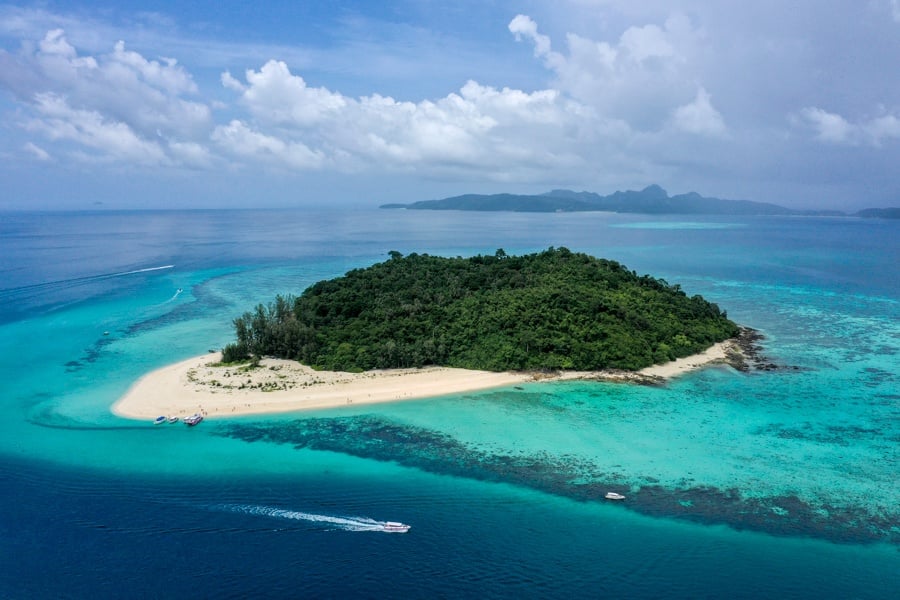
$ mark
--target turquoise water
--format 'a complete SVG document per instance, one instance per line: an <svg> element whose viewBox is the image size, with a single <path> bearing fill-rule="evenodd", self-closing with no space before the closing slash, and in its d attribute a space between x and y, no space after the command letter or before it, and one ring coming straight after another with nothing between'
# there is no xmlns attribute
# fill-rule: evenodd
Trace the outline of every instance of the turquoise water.
<svg viewBox="0 0 900 600"><path fill-rule="evenodd" d="M186 562L209 576L204 591L223 594L410 596L594 595L598 591L650 597L830 596L887 597L900 583L900 368L900 280L898 223L878 220L805 218L665 220L606 214L540 215L366 211L350 214L291 211L191 211L142 213L7 213L0 226L0 382L0 460L4 465L2 572L0 591L10 597L119 596L110 573L141 595L187 596L191 589L158 585L158 572ZM278 293L297 293L316 281L385 259L389 250L447 255L532 252L553 245L613 259L716 301L733 319L764 332L763 352L779 369L742 374L721 366L697 372L658 388L585 382L532 384L417 401L257 418L210 420L193 429L119 419L108 408L139 376L152 369L220 347L231 339L231 318ZM391 519L414 525L405 536L360 535L359 523ZM403 581L384 594L375 586L387 567ZM618 505L598 500L609 489L629 497ZM145 561L148 569L127 569L126 556ZM78 569L88 559L109 569ZM22 572L57 576L20 578Z"/></svg>

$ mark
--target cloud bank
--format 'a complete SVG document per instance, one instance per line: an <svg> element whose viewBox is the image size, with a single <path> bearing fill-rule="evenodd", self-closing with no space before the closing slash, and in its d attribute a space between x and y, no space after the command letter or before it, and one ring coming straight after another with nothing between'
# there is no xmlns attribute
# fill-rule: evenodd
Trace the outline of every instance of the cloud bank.
<svg viewBox="0 0 900 600"><path fill-rule="evenodd" d="M558 77L558 86L531 91L487 86L471 80L455 92L434 100L407 101L377 94L353 98L327 88L311 86L283 61L272 59L237 76L226 70L219 76L222 88L234 94L230 110L239 116L216 124L214 102L202 99L191 75L174 58L148 59L118 40L107 54L80 55L61 29L50 30L30 51L6 57L2 83L13 92L30 115L18 124L45 142L67 142L61 149L72 159L104 162L119 161L135 165L197 168L246 167L357 171L369 168L445 172L469 171L474 175L501 180L517 177L541 179L554 170L585 168L591 156L631 142L640 134L664 135L668 132L701 136L721 136L728 133L723 117L712 105L710 93L696 85L680 94L660 93L681 79L684 56L677 51L670 31L653 26L625 31L616 47L570 35L567 56L551 50L551 42L528 16L518 15L508 24L511 32L534 43L534 52ZM652 109L636 100L647 95L662 98Z"/></svg>

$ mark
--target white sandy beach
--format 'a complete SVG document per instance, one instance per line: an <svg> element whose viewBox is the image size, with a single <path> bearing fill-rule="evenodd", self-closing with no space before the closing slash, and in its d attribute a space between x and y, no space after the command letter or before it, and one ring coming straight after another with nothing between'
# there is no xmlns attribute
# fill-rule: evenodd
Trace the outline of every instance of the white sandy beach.
<svg viewBox="0 0 900 600"><path fill-rule="evenodd" d="M316 371L293 361L265 358L257 369L249 369L245 366L219 366L220 353L208 353L154 371L139 379L112 408L116 415L137 419L152 419L160 415L184 417L196 413L209 417L218 417L294 411L424 398L507 386L533 381L588 379L619 380L638 380L667 379L698 368L724 361L728 349L735 345L728 340L710 348L704 353L644 369L637 374L624 372L566 372L555 375L526 372L490 372L441 367L383 370L355 373Z"/></svg>

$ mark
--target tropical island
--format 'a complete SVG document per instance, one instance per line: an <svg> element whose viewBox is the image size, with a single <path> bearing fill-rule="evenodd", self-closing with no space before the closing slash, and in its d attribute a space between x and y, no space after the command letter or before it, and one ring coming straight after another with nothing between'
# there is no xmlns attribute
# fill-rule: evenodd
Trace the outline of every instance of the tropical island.
<svg viewBox="0 0 900 600"><path fill-rule="evenodd" d="M688 296L678 285L632 271L618 263L557 247L537 253L512 257L500 249L492 255L449 258L392 251L388 260L312 285L296 297L281 295L234 320L236 339L213 356L196 357L145 377L113 409L120 415L142 418L157 414L239 414L435 396L536 380L586 378L650 382L740 354L733 340L741 330L719 307L698 295Z"/></svg>
<svg viewBox="0 0 900 600"><path fill-rule="evenodd" d="M501 248L492 256L453 258L391 252L391 259L364 269L356 269L339 278L316 283L296 298L279 296L267 306L261 305L235 320L237 341L223 348L224 362L244 361L254 355L292 359L320 370L359 371L434 365L488 371L638 369L697 353L738 333L738 327L718 307L699 296L688 297L679 286L646 275L641 276L616 262L552 247L544 252L521 256L508 256Z"/></svg>

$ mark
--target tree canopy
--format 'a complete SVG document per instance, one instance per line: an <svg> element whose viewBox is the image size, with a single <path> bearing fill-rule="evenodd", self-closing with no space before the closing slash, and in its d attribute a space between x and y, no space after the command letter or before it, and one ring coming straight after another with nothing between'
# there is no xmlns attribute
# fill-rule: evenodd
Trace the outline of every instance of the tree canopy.
<svg viewBox="0 0 900 600"><path fill-rule="evenodd" d="M436 365L495 371L544 369L589 370L612 368L632 370L694 354L737 334L738 328L718 306L697 295L689 297L677 286L647 275L640 276L617 262L557 248L533 254L512 257L500 249L494 255L448 258L391 251L389 260L310 286L299 296L279 296L266 306L262 304L234 320L237 341L223 348L223 360L230 362L253 355L289 358L320 369L349 371Z"/></svg>

